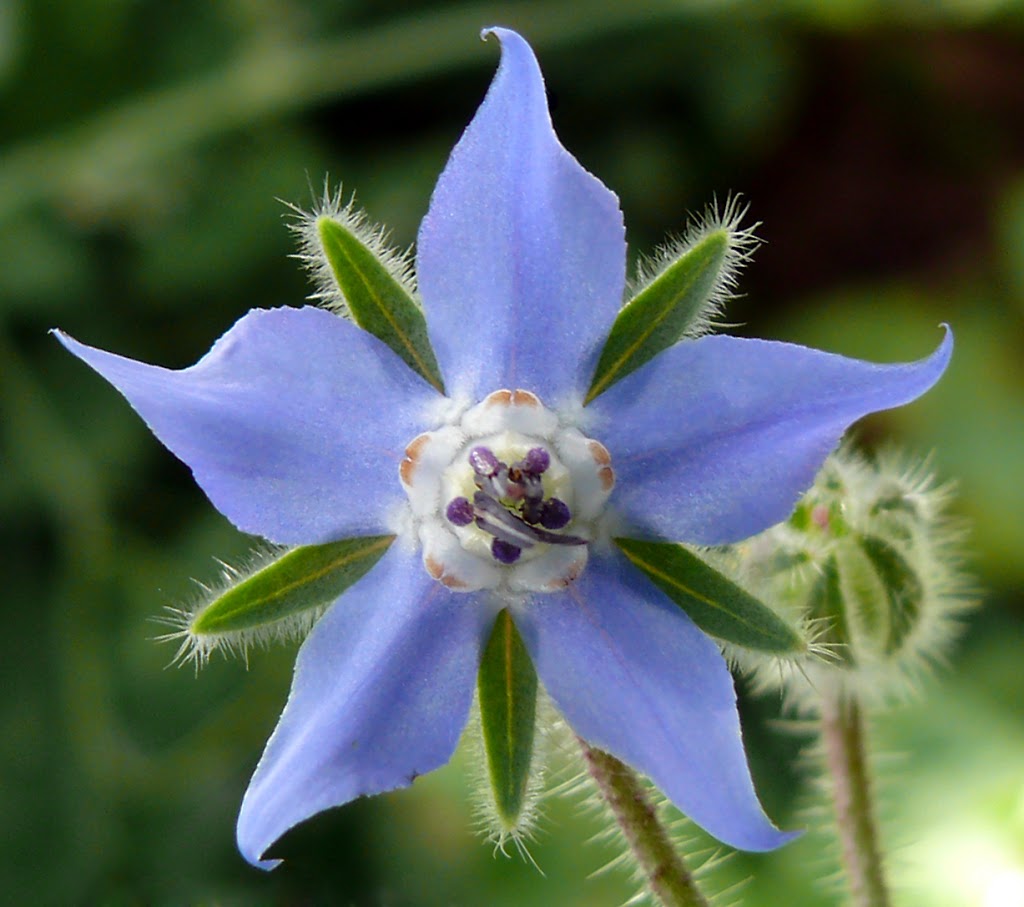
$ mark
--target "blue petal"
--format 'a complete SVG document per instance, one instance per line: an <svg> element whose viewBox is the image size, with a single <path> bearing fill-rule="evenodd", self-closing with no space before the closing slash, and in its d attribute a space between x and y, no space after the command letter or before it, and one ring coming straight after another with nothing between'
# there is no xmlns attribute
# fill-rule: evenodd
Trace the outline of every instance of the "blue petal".
<svg viewBox="0 0 1024 907"><path fill-rule="evenodd" d="M56 335L67 348L101 374L124 395L164 445L187 464L214 505L241 529L284 544L309 544L383 531L387 507L403 498L397 470L404 446L420 431L419 416L436 393L375 338L342 319L316 308L253 310L234 325L196 365L179 371L141 363L86 346L63 334Z"/></svg>
<svg viewBox="0 0 1024 907"><path fill-rule="evenodd" d="M502 63L485 99L457 146L438 182L418 237L417 276L436 353L450 388L478 399L498 387L526 388L552 404L571 391L583 392L601 343L621 305L625 262L624 228L617 198L589 173L561 146L553 131L540 70L528 44L513 31L492 29L502 42Z"/></svg>
<svg viewBox="0 0 1024 907"><path fill-rule="evenodd" d="M765 816L756 797L743 750L732 678L718 649L683 613L620 558L593 557L583 575L566 593L547 595L516 610L514 616L543 684L575 733L650 777L683 813L721 841L746 850L769 850L786 842L792 835L778 831Z"/></svg>
<svg viewBox="0 0 1024 907"><path fill-rule="evenodd" d="M677 344L608 390L592 404L603 418L597 434L611 452L617 477L614 505L634 530L669 539L709 545L731 543L750 536L786 518L848 426L863 415L908 403L932 387L947 367L953 348L949 331L933 356L911 364L879 365L789 344L716 335Z"/></svg>
<svg viewBox="0 0 1024 907"><path fill-rule="evenodd" d="M398 544L319 621L299 652L288 702L250 783L238 817L237 840L242 855L254 865L270 870L280 861L260 859L271 844L293 826L316 813L359 797L410 785L416 777L447 763L456 747L472 701L480 651L494 617L494 610L481 604L475 596L452 593L426 575L420 557Z"/></svg>

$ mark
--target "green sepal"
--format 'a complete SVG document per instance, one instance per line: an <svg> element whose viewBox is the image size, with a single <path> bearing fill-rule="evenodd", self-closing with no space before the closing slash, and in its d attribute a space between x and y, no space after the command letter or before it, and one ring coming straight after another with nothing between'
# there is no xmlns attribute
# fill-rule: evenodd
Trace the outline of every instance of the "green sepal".
<svg viewBox="0 0 1024 907"><path fill-rule="evenodd" d="M876 536L862 536L840 551L841 587L855 635L854 643L868 644L877 653L891 655L897 652L919 619L925 592L922 582L904 556L894 546Z"/></svg>
<svg viewBox="0 0 1024 907"><path fill-rule="evenodd" d="M482 657L478 677L478 696L488 776L497 817L507 830L516 829L529 802L530 772L534 749L537 697L537 675L528 653L508 611L504 609L498 616Z"/></svg>
<svg viewBox="0 0 1024 907"><path fill-rule="evenodd" d="M829 556L816 574L807 599L807 612L810 619L823 621L825 625L821 640L836 647L836 657L848 665L854 661L854 652L850 645L850 637L846 611L840 583L839 567L835 556Z"/></svg>
<svg viewBox="0 0 1024 907"><path fill-rule="evenodd" d="M630 561L637 567L674 602L681 607L701 630L721 640L755 650L783 654L796 654L806 650L806 644L800 635L771 609L681 545L676 543L645 541L627 538L615 538L616 543Z"/></svg>
<svg viewBox="0 0 1024 907"><path fill-rule="evenodd" d="M440 392L444 394L444 385L436 358L428 337L426 321L423 312L406 289L357 235L343 224L327 215L321 215L316 222L317 235L334 277L355 323L384 342L414 370Z"/></svg>
<svg viewBox="0 0 1024 907"><path fill-rule="evenodd" d="M730 241L729 232L723 228L711 231L670 265L622 308L613 324L600 356L585 403L590 402L611 386L681 339L692 325L698 322L715 290L729 253Z"/></svg>
<svg viewBox="0 0 1024 907"><path fill-rule="evenodd" d="M351 538L331 543L294 548L225 591L197 614L189 627L191 634L198 637L249 630L269 625L302 612L328 605L373 567L394 540L394 535Z"/></svg>
<svg viewBox="0 0 1024 907"><path fill-rule="evenodd" d="M906 638L916 625L921 614L925 591L919 576L903 556L896 548L880 538L868 536L862 540L862 547L878 573L886 590L890 613L889 631L885 646L885 654L892 654L899 650Z"/></svg>

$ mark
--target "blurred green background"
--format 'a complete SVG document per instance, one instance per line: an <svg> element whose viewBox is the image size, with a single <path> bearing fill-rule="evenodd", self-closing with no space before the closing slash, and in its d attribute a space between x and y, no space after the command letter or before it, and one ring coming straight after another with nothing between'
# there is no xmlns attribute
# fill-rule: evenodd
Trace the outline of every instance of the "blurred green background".
<svg viewBox="0 0 1024 907"><path fill-rule="evenodd" d="M253 653L249 664L217 660L203 673L165 669L174 651L151 642L162 606L190 600L195 579L214 577L213 555L236 561L248 548L117 395L45 334L56 325L89 343L169 366L189 365L249 307L301 303L307 290L277 198L307 204L329 172L405 245L412 242L438 172L493 75L498 49L476 39L481 25L511 24L533 41L547 76L556 125L566 146L621 196L632 250L648 250L718 193L744 192L765 240L728 315L740 333L791 340L880 360L917 359L938 343L938 322L953 324L959 345L949 374L926 399L863 426L866 442L893 435L960 481L959 512L973 521L972 558L986 596L955 652L917 701L877 719L885 828L900 905L1024 905L1024 248L1024 9L1001 0L855 0L424 3L413 0L0 0L0 497L5 598L0 713L0 903L22 904L616 905L634 890L620 873L586 878L615 853L587 841L598 827L571 802L553 801L532 853L543 871L493 852L473 834L461 761L403 791L325 814L288 835L275 850L289 861L270 876L250 869L233 850L233 823L242 792L286 695L294 650ZM819 800L796 757L805 738L779 729L779 702L743 698L747 738L764 803L782 825L801 825ZM735 856L716 875L721 888L747 878L744 902L755 905L836 904L836 891L815 881L834 871L821 838L811 835L775 856Z"/></svg>

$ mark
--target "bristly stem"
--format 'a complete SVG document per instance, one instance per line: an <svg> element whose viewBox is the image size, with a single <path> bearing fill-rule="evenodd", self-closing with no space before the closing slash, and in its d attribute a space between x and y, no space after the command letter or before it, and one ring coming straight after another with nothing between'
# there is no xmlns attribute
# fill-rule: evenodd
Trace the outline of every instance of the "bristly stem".
<svg viewBox="0 0 1024 907"><path fill-rule="evenodd" d="M650 893L665 907L708 907L709 903L702 894L658 816L656 808L637 776L618 759L578 739L587 769L599 788L601 795L621 829Z"/></svg>
<svg viewBox="0 0 1024 907"><path fill-rule="evenodd" d="M835 812L843 862L854 907L889 907L891 902L885 879L876 822L873 814L863 715L857 701L827 694L822 697L821 728L828 770L831 777Z"/></svg>

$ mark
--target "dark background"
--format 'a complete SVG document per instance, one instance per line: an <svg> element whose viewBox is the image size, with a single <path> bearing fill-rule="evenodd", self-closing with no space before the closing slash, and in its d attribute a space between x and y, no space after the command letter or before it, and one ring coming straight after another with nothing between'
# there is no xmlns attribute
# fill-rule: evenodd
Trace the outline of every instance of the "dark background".
<svg viewBox="0 0 1024 907"><path fill-rule="evenodd" d="M0 5L0 494L5 602L0 646L0 879L11 904L613 905L634 890L622 872L586 879L616 852L587 841L599 826L569 801L553 801L532 852L547 877L519 860L498 857L472 831L463 760L403 791L325 814L287 836L276 850L289 861L269 877L247 867L233 848L234 817L247 781L286 695L294 650L252 653L249 664L217 660L199 675L165 668L174 651L149 641L161 631L152 618L218 572L213 555L236 561L251 546L206 503L184 467L165 452L114 392L46 336L55 325L91 344L169 366L189 365L249 307L301 303L307 291L278 198L307 205L329 172L405 245L412 243L434 180L494 74L498 48L476 39L482 25L514 25L534 43L546 74L556 126L567 148L622 197L632 252L647 251L716 196L742 191L765 239L728 314L738 333L790 340L887 362L922 357L937 345L939 321L953 325L959 343L950 372L926 399L861 427L866 444L894 436L960 484L957 512L972 520L972 564L987 594L960 644L914 702L877 719L885 829L901 905L1024 905L1024 606L1021 599L1024 541L1024 49L1021 5L1008 2L629 2L439 3L302 0L1 0ZM813 824L817 795L796 755L803 739L778 727L779 702L745 698L746 735L766 807L783 825ZM820 837L812 835L774 856L732 858L716 875L717 888L748 878L747 903L827 905L837 896L818 881L834 870Z"/></svg>

